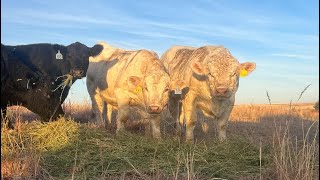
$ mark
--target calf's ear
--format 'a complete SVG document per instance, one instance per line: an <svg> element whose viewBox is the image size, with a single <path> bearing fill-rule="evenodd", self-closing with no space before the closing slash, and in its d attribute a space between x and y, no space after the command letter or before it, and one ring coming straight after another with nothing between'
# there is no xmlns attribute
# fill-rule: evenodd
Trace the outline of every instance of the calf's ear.
<svg viewBox="0 0 320 180"><path fill-rule="evenodd" d="M256 67L256 64L253 62L244 62L246 63L241 63L240 65L240 69L241 71L245 70L247 74L247 75L254 71Z"/></svg>
<svg viewBox="0 0 320 180"><path fill-rule="evenodd" d="M128 85L132 87L134 87L138 86L141 82L141 78L140 78L136 76L132 76L128 77Z"/></svg>
<svg viewBox="0 0 320 180"><path fill-rule="evenodd" d="M204 66L199 62L193 62L191 65L192 71L197 74L200 75L207 75L207 70L205 66Z"/></svg>
<svg viewBox="0 0 320 180"><path fill-rule="evenodd" d="M99 44L94 45L92 48L89 49L89 56L95 57L96 56L100 54L103 50L103 46Z"/></svg>

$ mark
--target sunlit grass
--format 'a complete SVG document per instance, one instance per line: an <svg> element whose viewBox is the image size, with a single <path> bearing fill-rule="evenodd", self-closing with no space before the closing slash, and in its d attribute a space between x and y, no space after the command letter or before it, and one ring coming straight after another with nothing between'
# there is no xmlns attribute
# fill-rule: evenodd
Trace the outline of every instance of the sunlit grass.
<svg viewBox="0 0 320 180"><path fill-rule="evenodd" d="M171 133L167 131L163 140L159 141L144 136L140 133L136 133L129 123L127 129L131 131L116 137L113 131L103 129L91 123L80 124L75 121L88 122L92 121L89 104L79 105L65 104L67 115L54 122L44 123L30 120L38 117L25 110L19 109L19 113L11 109L9 115L17 120L14 130L8 130L4 126L1 130L1 152L2 178L7 177L25 179L132 179L211 179L215 178L230 179L288 179L300 178L311 179L318 175L318 148L319 144L318 129L318 114L308 105L293 105L290 109L288 105L249 105L235 106L228 129L228 141L221 143L217 141L214 122L209 122L209 134L204 134L201 129L201 124L197 125L195 132L197 141L195 145L189 145L181 142ZM26 116L29 122L22 122Z"/></svg>

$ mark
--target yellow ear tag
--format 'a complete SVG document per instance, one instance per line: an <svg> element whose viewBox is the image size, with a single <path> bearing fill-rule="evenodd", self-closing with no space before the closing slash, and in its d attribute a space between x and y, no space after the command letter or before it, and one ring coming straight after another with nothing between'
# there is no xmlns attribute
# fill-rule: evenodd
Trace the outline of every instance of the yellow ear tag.
<svg viewBox="0 0 320 180"><path fill-rule="evenodd" d="M141 93L142 92L142 88L139 86L138 85L135 89L136 94L137 93Z"/></svg>
<svg viewBox="0 0 320 180"><path fill-rule="evenodd" d="M244 77L248 75L248 71L244 69L241 69L240 76L240 77Z"/></svg>

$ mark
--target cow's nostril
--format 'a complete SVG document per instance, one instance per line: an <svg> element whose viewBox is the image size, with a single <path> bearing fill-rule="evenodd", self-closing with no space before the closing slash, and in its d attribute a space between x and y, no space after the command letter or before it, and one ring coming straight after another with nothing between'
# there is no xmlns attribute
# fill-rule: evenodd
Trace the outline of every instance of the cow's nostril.
<svg viewBox="0 0 320 180"><path fill-rule="evenodd" d="M218 87L216 88L217 92L221 93L225 93L226 92L228 88L223 86Z"/></svg>
<svg viewBox="0 0 320 180"><path fill-rule="evenodd" d="M158 106L149 106L149 109L153 111L157 111L161 108Z"/></svg>

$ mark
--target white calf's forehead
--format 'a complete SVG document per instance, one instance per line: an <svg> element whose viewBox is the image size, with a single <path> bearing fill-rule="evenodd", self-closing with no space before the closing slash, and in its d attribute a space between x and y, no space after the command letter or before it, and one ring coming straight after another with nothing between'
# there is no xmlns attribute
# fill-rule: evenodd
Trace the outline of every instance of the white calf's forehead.
<svg viewBox="0 0 320 180"><path fill-rule="evenodd" d="M150 75L145 77L145 84L148 86L165 86L169 85L169 83L170 79L168 75L166 74L158 75L160 74L153 74L155 75Z"/></svg>
<svg viewBox="0 0 320 180"><path fill-rule="evenodd" d="M208 69L211 71L235 71L239 65L239 63L237 59L233 57L229 51L225 49L220 49L222 50L216 51L207 56L205 61L208 66Z"/></svg>
<svg viewBox="0 0 320 180"><path fill-rule="evenodd" d="M237 60L235 59L227 59L223 61L209 61L207 64L208 68L210 72L217 71L233 71L237 70L237 69L239 66L239 64Z"/></svg>

